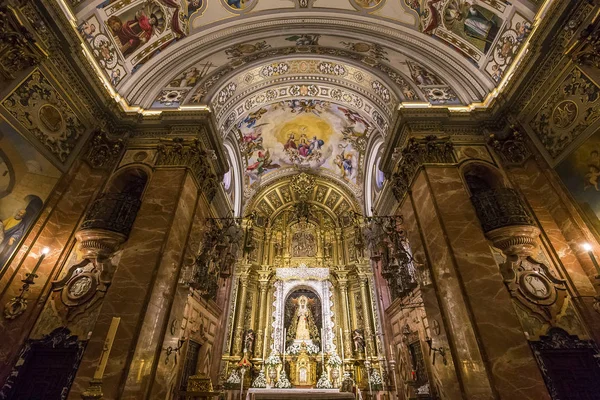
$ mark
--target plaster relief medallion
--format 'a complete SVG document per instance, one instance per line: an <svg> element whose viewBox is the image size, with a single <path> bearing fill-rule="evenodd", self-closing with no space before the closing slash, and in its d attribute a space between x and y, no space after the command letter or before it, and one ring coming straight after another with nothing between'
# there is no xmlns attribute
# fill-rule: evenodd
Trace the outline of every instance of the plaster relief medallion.
<svg viewBox="0 0 600 400"><path fill-rule="evenodd" d="M39 121L41 122L41 126L47 133L52 134L60 132L63 128L64 123L63 118L60 112L57 108L50 104L45 104L39 108L38 115Z"/></svg>
<svg viewBox="0 0 600 400"><path fill-rule="evenodd" d="M96 292L97 284L96 276L92 273L88 272L83 272L72 277L66 284L62 292L62 299L65 304L72 307L83 303L89 300L94 294Z"/></svg>
<svg viewBox="0 0 600 400"><path fill-rule="evenodd" d="M551 286L550 282L542 275L536 272L530 272L522 275L520 279L520 286L525 295L531 297L535 300L541 300L549 298L552 293Z"/></svg>
<svg viewBox="0 0 600 400"><path fill-rule="evenodd" d="M351 0L351 3L355 3L353 5L363 9L368 9L370 10L379 7L385 3L385 1L383 0Z"/></svg>
<svg viewBox="0 0 600 400"><path fill-rule="evenodd" d="M93 281L89 276L81 275L74 278L67 286L67 293L70 299L76 300L86 295L90 290L92 286Z"/></svg>
<svg viewBox="0 0 600 400"><path fill-rule="evenodd" d="M565 100L557 105L554 110L552 116L554 125L559 128L566 128L572 124L576 119L578 115L578 107L574 102L569 100Z"/></svg>
<svg viewBox="0 0 600 400"><path fill-rule="evenodd" d="M136 153L135 154L133 157L134 161L139 162L143 161L148 157L148 153L144 151L140 151Z"/></svg>

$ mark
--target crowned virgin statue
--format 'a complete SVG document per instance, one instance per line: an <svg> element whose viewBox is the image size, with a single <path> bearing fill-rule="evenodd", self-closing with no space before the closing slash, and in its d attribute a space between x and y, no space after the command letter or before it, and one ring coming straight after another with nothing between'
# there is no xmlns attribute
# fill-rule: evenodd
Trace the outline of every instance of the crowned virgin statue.
<svg viewBox="0 0 600 400"><path fill-rule="evenodd" d="M297 298L297 306L287 334L287 342L293 341L293 343L311 343L317 345L320 343L319 330L316 326L314 317L310 307L309 306L310 299L304 295Z"/></svg>

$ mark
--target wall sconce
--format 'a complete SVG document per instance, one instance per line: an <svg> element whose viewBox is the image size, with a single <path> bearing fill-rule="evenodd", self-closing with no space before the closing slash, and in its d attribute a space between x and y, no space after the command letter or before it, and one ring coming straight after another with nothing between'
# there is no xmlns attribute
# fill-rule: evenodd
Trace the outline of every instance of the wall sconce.
<svg viewBox="0 0 600 400"><path fill-rule="evenodd" d="M593 247L588 242L582 244L582 248L588 253L596 270L596 274L598 274L594 277L597 279L600 279L600 267L595 257L593 251Z"/></svg>
<svg viewBox="0 0 600 400"><path fill-rule="evenodd" d="M180 351L184 344L186 339L183 337L181 338L180 338L178 342L178 346L174 349L171 345L165 349L166 353L165 364L168 364L170 355L174 352L176 353L175 356L175 363L177 363L177 354L180 354Z"/></svg>
<svg viewBox="0 0 600 400"><path fill-rule="evenodd" d="M23 314L27 308L28 302L26 295L29 291L30 286L35 284L34 279L38 277L37 272L43 260L50 250L48 247L44 247L38 260L34 268L31 272L26 274L26 278L20 281L23 283L18 296L14 297L5 305L4 316L7 319L12 320Z"/></svg>
<svg viewBox="0 0 600 400"><path fill-rule="evenodd" d="M430 357L433 351L433 355L432 364L435 365L436 353L438 353L442 356L443 364L447 366L447 360L445 354L445 349L442 347L436 348L432 346L433 339L427 336L425 340L428 345L429 349L429 351Z"/></svg>

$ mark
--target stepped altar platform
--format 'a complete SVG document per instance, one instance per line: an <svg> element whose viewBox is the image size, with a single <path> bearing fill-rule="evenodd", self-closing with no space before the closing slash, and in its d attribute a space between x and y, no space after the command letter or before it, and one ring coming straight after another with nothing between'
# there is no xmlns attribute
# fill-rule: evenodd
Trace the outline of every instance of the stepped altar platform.
<svg viewBox="0 0 600 400"><path fill-rule="evenodd" d="M354 399L353 393L341 392L337 389L299 389L301 388L293 389L260 389L254 388L248 390L246 400L280 399L300 399L309 400L316 399L321 400Z"/></svg>

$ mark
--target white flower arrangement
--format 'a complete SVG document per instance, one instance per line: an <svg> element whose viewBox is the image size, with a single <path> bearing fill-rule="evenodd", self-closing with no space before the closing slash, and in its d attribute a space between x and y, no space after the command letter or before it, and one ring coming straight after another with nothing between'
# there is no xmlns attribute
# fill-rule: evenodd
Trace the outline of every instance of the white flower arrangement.
<svg viewBox="0 0 600 400"><path fill-rule="evenodd" d="M281 364L281 360L279 356L277 354L273 353L271 353L271 355L265 360L265 364L269 366L275 366Z"/></svg>
<svg viewBox="0 0 600 400"><path fill-rule="evenodd" d="M295 355L296 355L300 354L301 350L301 344L295 343L294 343L289 346L288 346L286 350L286 354ZM312 343L306 343L306 350L307 354L312 355L319 354L320 352L320 348L316 345Z"/></svg>
<svg viewBox="0 0 600 400"><path fill-rule="evenodd" d="M267 382L265 374L263 369L261 369L258 375L253 382L252 385L253 388L266 388L267 386Z"/></svg>
<svg viewBox="0 0 600 400"><path fill-rule="evenodd" d="M370 383L371 390L375 391L379 391L383 389L383 382L382 378L380 374L376 369L372 369L370 375L369 383Z"/></svg>
<svg viewBox="0 0 600 400"><path fill-rule="evenodd" d="M327 363L331 366L336 368L342 365L342 361L340 357L336 354L338 353L334 353L330 355Z"/></svg>
<svg viewBox="0 0 600 400"><path fill-rule="evenodd" d="M334 387L328 378L327 374L324 370L316 386L320 389L331 389Z"/></svg>
<svg viewBox="0 0 600 400"><path fill-rule="evenodd" d="M241 383L241 379L239 373L237 369L233 369L229 377L227 379L225 383L225 388L228 389L234 389L239 388Z"/></svg>
<svg viewBox="0 0 600 400"><path fill-rule="evenodd" d="M280 375L279 379L275 386L277 388L291 388L292 386L289 380L285 371L285 369L282 369Z"/></svg>

